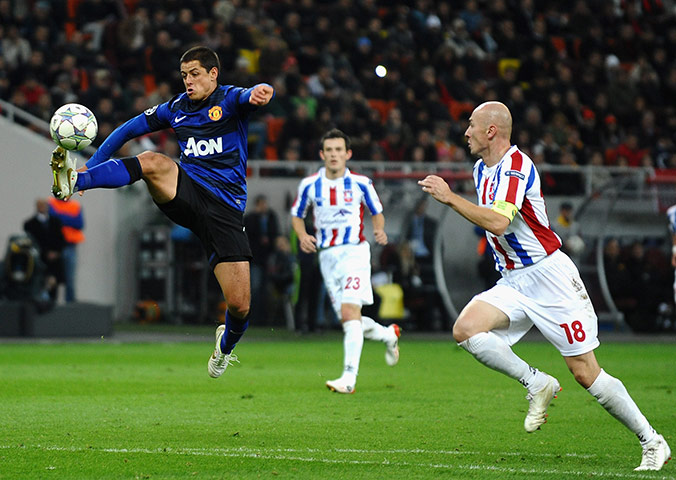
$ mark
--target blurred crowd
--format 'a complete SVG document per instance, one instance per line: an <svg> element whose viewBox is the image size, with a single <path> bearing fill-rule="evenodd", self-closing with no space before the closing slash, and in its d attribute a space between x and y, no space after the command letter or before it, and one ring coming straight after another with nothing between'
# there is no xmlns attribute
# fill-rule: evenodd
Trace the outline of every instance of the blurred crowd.
<svg viewBox="0 0 676 480"><path fill-rule="evenodd" d="M47 121L58 105L78 101L93 110L100 122L100 142L115 126L151 106L167 100L183 89L178 69L180 54L193 44L205 44L217 50L222 63L220 82L248 87L266 81L276 86L276 100L252 119L251 158L317 160L317 137L334 125L353 137L354 158L365 160L421 162L470 162L462 137L472 108L486 100L501 100L509 106L514 116L514 141L538 163L569 165L612 165L676 167L676 49L676 10L672 0L444 0L383 1L379 0L0 0L0 97ZM163 134L148 137L148 145L171 154L176 145Z"/></svg>

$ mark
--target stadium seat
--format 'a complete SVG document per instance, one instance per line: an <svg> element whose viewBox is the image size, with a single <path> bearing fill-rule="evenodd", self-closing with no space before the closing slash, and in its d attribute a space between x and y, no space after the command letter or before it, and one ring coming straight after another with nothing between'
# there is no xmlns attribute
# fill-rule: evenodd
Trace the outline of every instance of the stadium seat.
<svg viewBox="0 0 676 480"><path fill-rule="evenodd" d="M152 46L147 46L144 51L145 68L148 73L145 73L143 77L144 85L144 89L147 96L156 90L156 81L155 76L153 72L151 59L153 48Z"/></svg>
<svg viewBox="0 0 676 480"><path fill-rule="evenodd" d="M565 53L567 49L566 44L566 42L564 38L560 36L551 36L550 39L552 46L560 53L558 54Z"/></svg>
<svg viewBox="0 0 676 480"><path fill-rule="evenodd" d="M381 298L381 302L379 310L379 316L381 319L394 320L400 320L405 318L404 299L404 293L402 287L396 283L390 283L375 287L374 290Z"/></svg>
<svg viewBox="0 0 676 480"><path fill-rule="evenodd" d="M248 64L247 71L250 73L255 74L260 71L259 64L260 50L244 49L239 49L239 53L240 57L246 58L248 60Z"/></svg>
<svg viewBox="0 0 676 480"><path fill-rule="evenodd" d="M457 122L464 114L471 113L475 106L472 102L459 102L451 98L449 98L448 106L451 117Z"/></svg>
<svg viewBox="0 0 676 480"><path fill-rule="evenodd" d="M517 58L501 58L498 63L498 73L500 77L504 77L504 74L507 69L513 69L518 72L521 65L521 61Z"/></svg>
<svg viewBox="0 0 676 480"><path fill-rule="evenodd" d="M371 108L379 112L381 119L381 123L385 123L387 119L390 112L395 105L395 101L387 101L380 99L368 99L367 101L370 107Z"/></svg>
<svg viewBox="0 0 676 480"><path fill-rule="evenodd" d="M285 122L285 118L281 117L270 117L266 119L267 137L267 143L264 150L264 156L266 160L279 160L279 153L276 146L278 143L279 138Z"/></svg>

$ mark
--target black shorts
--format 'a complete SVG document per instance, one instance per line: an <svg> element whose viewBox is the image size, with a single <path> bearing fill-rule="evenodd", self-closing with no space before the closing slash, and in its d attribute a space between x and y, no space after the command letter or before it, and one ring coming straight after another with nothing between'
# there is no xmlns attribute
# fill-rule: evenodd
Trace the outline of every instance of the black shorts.
<svg viewBox="0 0 676 480"><path fill-rule="evenodd" d="M226 262L251 261L252 254L243 223L243 213L229 206L215 196L188 176L179 165L177 193L174 199L166 203L156 204L165 215L174 222L191 230L200 240L207 254L208 261L213 269L218 263Z"/></svg>

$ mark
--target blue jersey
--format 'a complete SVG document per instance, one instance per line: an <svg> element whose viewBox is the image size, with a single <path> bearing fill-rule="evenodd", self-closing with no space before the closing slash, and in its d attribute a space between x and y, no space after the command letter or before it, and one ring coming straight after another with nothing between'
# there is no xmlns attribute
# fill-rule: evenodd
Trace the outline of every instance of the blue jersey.
<svg viewBox="0 0 676 480"><path fill-rule="evenodd" d="M118 127L103 143L87 163L89 168L105 161L127 141L138 136L172 127L176 134L180 149L180 164L189 176L217 197L239 211L245 211L247 194L246 177L248 152L247 143L248 119L250 113L257 108L248 101L253 87L248 89L227 85L219 87L204 101L197 103L191 101L185 92L162 104L152 107Z"/></svg>

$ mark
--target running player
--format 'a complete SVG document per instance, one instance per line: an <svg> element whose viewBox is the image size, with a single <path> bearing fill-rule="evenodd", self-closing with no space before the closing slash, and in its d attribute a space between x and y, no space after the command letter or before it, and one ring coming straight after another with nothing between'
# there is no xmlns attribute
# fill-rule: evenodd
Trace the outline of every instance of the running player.
<svg viewBox="0 0 676 480"><path fill-rule="evenodd" d="M512 351L511 347L534 325L561 352L568 367L576 379L604 408L637 436L643 448L642 463L634 470L660 470L670 457L670 450L664 438L655 431L632 399L621 381L606 373L598 364L593 350L599 346L597 318L576 266L560 249L562 241L550 228L538 173L530 158L510 142L512 119L509 109L500 102L485 102L473 111L465 134L471 153L481 157L476 163L473 172L478 199L477 205L454 193L442 178L431 175L418 182L424 191L440 202L452 208L469 221L483 228L502 277L494 287L474 297L460 314L453 328L453 338L481 363L518 381L528 389L529 408L524 423L526 432L533 432L545 423L547 407L560 390L559 382L551 376L529 365Z"/></svg>
<svg viewBox="0 0 676 480"><path fill-rule="evenodd" d="M672 267L676 268L676 204L667 209L668 226L672 237L672 250L671 261ZM673 287L674 293L674 300L676 303L676 274L675 279Z"/></svg>
<svg viewBox="0 0 676 480"><path fill-rule="evenodd" d="M297 196L291 209L292 225L298 237L301 249L307 253L319 252L320 269L335 312L341 320L344 332L344 369L341 377L326 382L326 387L335 392L349 394L354 393L364 338L384 342L386 346L385 358L388 365L395 366L399 358L398 339L401 331L396 323L386 327L361 314L362 305L369 305L373 303L371 280L371 261L370 246L363 235L363 210L366 205L372 216L374 238L378 244L387 245L383 208L371 180L364 176L352 173L345 165L352 155L349 137L339 130L333 128L321 138L320 156L325 165L315 174L305 178L299 184ZM313 205L316 230L316 236L308 234L305 228L304 218L310 205Z"/></svg>
<svg viewBox="0 0 676 480"><path fill-rule="evenodd" d="M232 350L247 328L250 305L250 278L249 263L251 253L242 220L247 198L246 180L248 116L253 110L268 103L274 94L271 85L261 84L248 88L217 84L220 65L217 53L206 47L198 46L185 51L180 60L180 70L186 90L169 101L149 109L123 124L111 133L82 169L76 170L76 160L66 151L59 147L53 152L51 164L54 176L53 195L65 201L75 192L96 188L118 188L143 179L155 204L173 221L193 231L200 239L228 306L224 325L217 327L215 349L207 364L210 377L219 377L231 363L238 361ZM165 128L173 128L181 151L179 164L164 154L146 151L134 157L111 159L112 155L130 139Z"/></svg>

